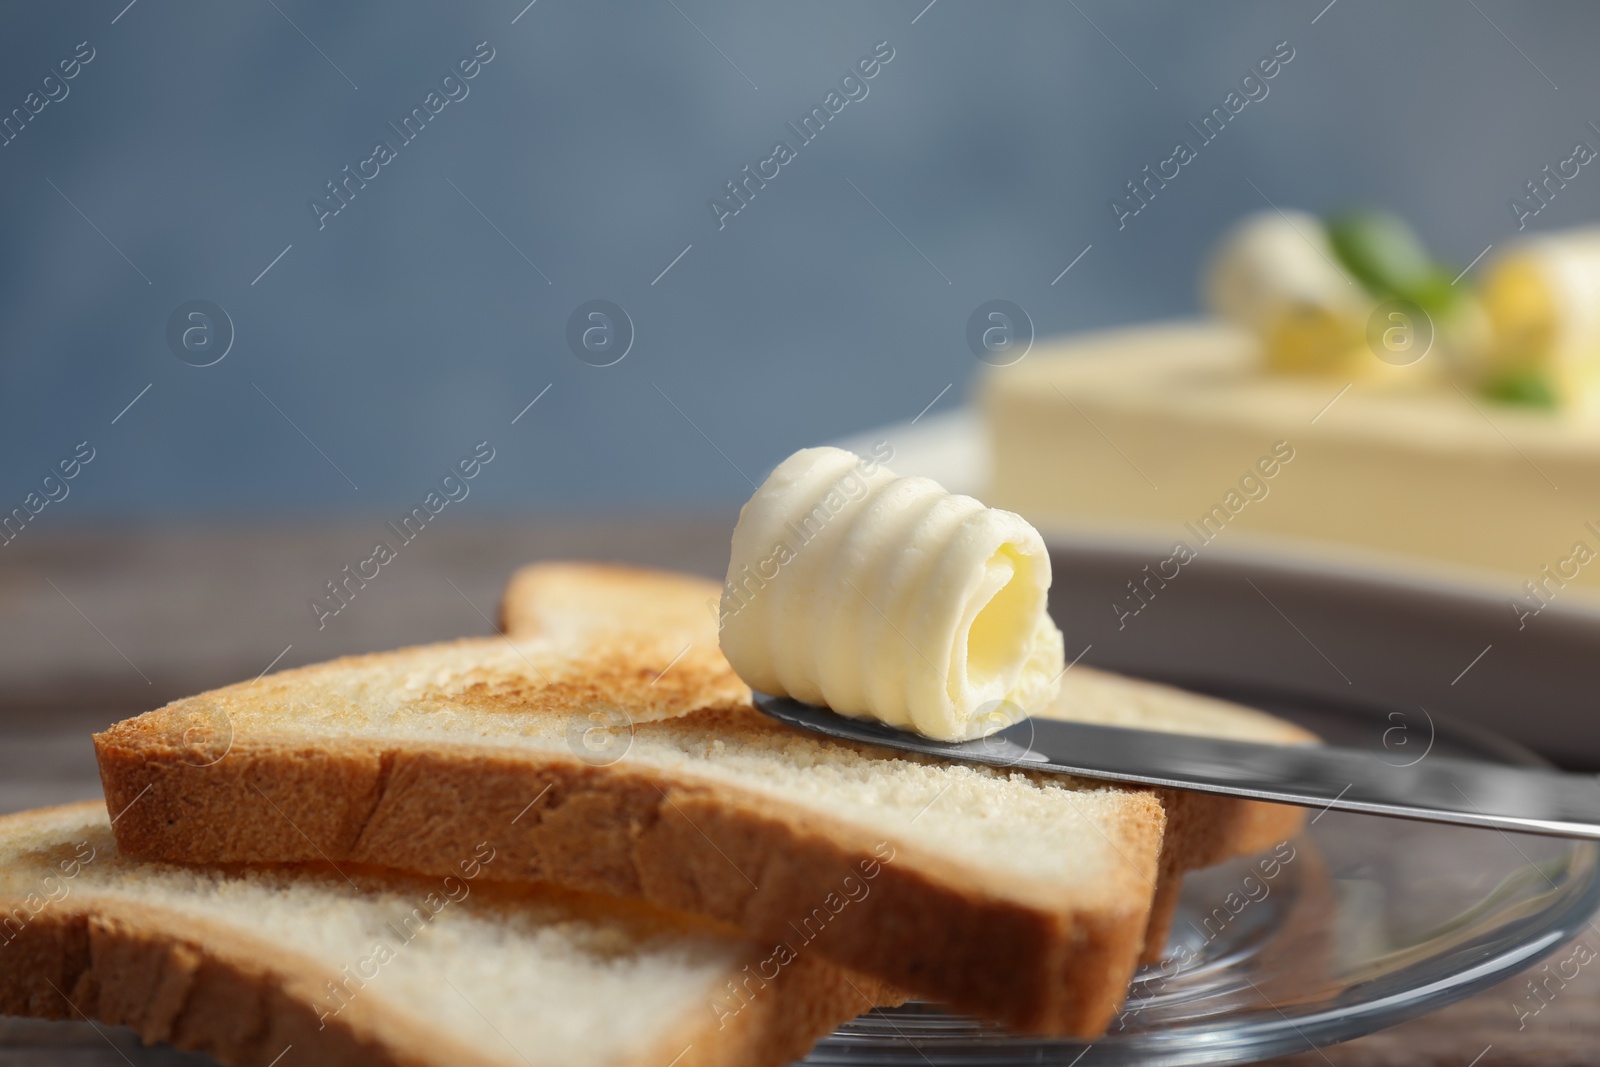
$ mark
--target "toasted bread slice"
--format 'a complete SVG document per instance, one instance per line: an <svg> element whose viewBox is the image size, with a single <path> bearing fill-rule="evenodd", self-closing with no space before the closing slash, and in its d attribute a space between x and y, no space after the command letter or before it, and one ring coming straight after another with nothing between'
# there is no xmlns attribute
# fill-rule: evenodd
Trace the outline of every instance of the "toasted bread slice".
<svg viewBox="0 0 1600 1067"><path fill-rule="evenodd" d="M698 664L715 673L716 626L720 588L712 580L681 574L600 564L546 563L521 568L513 577L502 600L502 629L513 635L570 632L625 632L695 652ZM1184 872L1264 850L1297 834L1306 819L1305 809L1178 790L1153 790L1166 810L1166 832L1142 962L1159 961L1178 901ZM1042 715L1060 719L1276 744L1315 742L1315 736L1297 726L1254 709L1077 665L1063 674L1059 698ZM748 701L748 691L723 663L716 688Z"/></svg>
<svg viewBox="0 0 1600 1067"><path fill-rule="evenodd" d="M110 728L95 741L119 848L139 858L205 863L330 860L441 874L484 839L498 849L494 878L545 881L699 914L1022 1031L1093 1036L1111 1021L1137 963L1154 888L1164 815L1153 794L1054 777L906 758L891 751L824 741L759 716L715 646L715 617L697 615L697 581L620 572L594 586L584 608L528 634L445 643L288 671L177 702Z"/></svg>
<svg viewBox="0 0 1600 1067"><path fill-rule="evenodd" d="M1160 961L1181 893L1185 872L1265 850L1298 834L1307 817L1306 809L1290 805L1244 800L1193 791L1156 789L1167 817L1161 862L1141 963ZM1063 675L1061 692L1053 705L1041 714L1060 719L1271 744L1303 744L1318 740L1313 734L1293 724L1259 711L1166 686L1079 666Z"/></svg>
<svg viewBox="0 0 1600 1067"><path fill-rule="evenodd" d="M805 953L787 959L730 927L627 902L543 887L509 887L489 882L499 857L488 841L463 854L450 877L421 878L352 867L197 868L131 861L118 854L103 806L91 803L0 818L0 1014L98 1020L135 1027L145 1039L206 1051L229 1063L270 1064L294 1048L289 1063L645 1067L787 1063L883 990Z"/></svg>

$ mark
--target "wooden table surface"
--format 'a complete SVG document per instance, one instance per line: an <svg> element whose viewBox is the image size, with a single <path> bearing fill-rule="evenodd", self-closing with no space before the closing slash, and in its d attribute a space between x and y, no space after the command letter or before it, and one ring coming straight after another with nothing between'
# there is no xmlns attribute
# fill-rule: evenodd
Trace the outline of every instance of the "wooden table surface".
<svg viewBox="0 0 1600 1067"><path fill-rule="evenodd" d="M380 520L319 524L37 526L0 550L0 812L99 796L89 732L183 695L276 669L353 653L491 631L500 589L512 567L543 557L618 560L716 574L725 563L732 510L711 517L631 516L595 520L464 522L432 526L321 629L307 604L343 567L365 557L384 531ZM1354 1041L1275 1062L1306 1067L1378 1067L1382 1065L1600 1065L1600 968L1586 968L1520 1030L1516 1008L1527 996L1518 979L1430 1015ZM81 1024L48 1024L0 1019L0 1067L40 1064L209 1063L205 1058L145 1050L126 1032L98 1033ZM1600 928L1582 940L1600 950Z"/></svg>

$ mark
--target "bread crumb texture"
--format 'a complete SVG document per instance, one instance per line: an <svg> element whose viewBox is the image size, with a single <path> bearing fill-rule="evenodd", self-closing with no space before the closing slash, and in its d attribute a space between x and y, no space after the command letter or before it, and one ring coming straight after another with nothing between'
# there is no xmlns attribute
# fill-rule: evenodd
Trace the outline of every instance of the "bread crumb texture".
<svg viewBox="0 0 1600 1067"><path fill-rule="evenodd" d="M646 639L565 648L549 636L465 640L343 660L283 673L193 697L113 728L105 735L111 745L129 741L147 749L198 745L191 763L205 762L205 745L292 748L358 741L440 750L450 746L570 760L596 730L624 749L616 767L669 772L675 779L729 786L814 812L901 846L919 847L1004 876L1035 881L1043 892L1113 897L1127 877L1146 878L1152 873L1119 853L1130 798L1128 792L1080 780L924 760L881 749L824 741L772 722L749 707L746 693L715 648L682 650Z"/></svg>
<svg viewBox="0 0 1600 1067"><path fill-rule="evenodd" d="M645 1063L675 1042L668 1059L696 1029L714 1029L728 983L767 952L727 928L635 904L546 888L491 885L487 879L407 877L374 870L294 867L192 868L127 860L117 854L104 810L94 804L0 819L0 1009L16 1011L26 939L31 929L104 910L141 913L176 937L194 936L201 952L211 947L206 930L285 984L296 985L314 1020L340 1027L358 1019L382 1033L386 1024L404 1019L404 1029L442 1035L470 1062L543 1065ZM68 1004L45 1005L37 1014L70 1015ZM134 989L116 995L152 998L157 991Z"/></svg>

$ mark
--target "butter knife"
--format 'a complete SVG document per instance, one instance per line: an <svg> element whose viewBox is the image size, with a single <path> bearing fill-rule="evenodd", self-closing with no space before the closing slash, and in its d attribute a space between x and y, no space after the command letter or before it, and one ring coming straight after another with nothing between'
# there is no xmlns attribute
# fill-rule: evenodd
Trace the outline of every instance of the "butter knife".
<svg viewBox="0 0 1600 1067"><path fill-rule="evenodd" d="M1433 755L1407 766L1395 766L1370 751L1322 744L1272 745L1030 717L987 738L959 743L937 741L873 721L845 717L822 707L758 693L754 703L763 713L789 725L840 740L875 745L943 759L1188 790L1303 806L1556 836L1600 839L1600 777Z"/></svg>

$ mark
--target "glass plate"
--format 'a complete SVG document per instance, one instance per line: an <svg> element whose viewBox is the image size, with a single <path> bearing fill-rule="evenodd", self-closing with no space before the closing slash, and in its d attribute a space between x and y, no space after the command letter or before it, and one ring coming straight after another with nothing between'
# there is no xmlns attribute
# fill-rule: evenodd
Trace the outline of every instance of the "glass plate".
<svg viewBox="0 0 1600 1067"><path fill-rule="evenodd" d="M1122 1016L1093 1044L1024 1038L921 1002L864 1015L821 1042L804 1063L834 1067L963 1067L1242 1064L1348 1040L1419 1015L1482 990L1534 964L1580 932L1600 905L1599 845L1583 842L1334 812L1315 816L1302 834L1276 851L1194 873L1186 878L1166 960L1137 974ZM1535 765L1544 762L1513 744L1473 728L1446 723L1422 710L1343 706L1261 692L1209 691L1299 722L1331 742L1372 749L1399 767L1444 754Z"/></svg>
<svg viewBox="0 0 1600 1067"><path fill-rule="evenodd" d="M1239 1064L1348 1040L1463 998L1532 965L1577 934L1600 903L1599 846L1589 843L1330 812L1319 816L1269 864L1270 852L1199 872L1187 877L1166 963L1145 968L1134 980L1126 1008L1104 1037L1092 1044L1024 1038L920 1003L864 1015L819 1044L804 1063L842 1067L957 1067ZM1418 709L1339 706L1253 691L1207 691L1298 721L1330 741L1373 749L1398 766L1444 753L1515 763L1540 763L1536 757L1492 735L1432 718ZM146 1049L127 1029L0 1018L0 1067L69 1063L77 1067L206 1067L211 1059L161 1046Z"/></svg>

